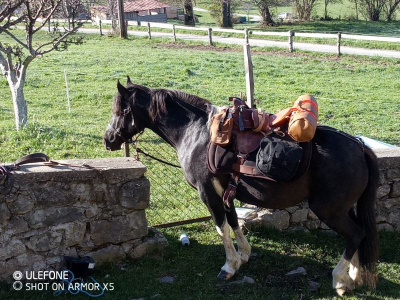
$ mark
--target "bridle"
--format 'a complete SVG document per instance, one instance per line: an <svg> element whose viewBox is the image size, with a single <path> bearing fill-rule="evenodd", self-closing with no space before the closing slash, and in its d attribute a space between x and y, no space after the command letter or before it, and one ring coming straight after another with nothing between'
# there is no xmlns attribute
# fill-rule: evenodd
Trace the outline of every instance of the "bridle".
<svg viewBox="0 0 400 300"><path fill-rule="evenodd" d="M112 130L114 133L114 135L118 136L123 142L127 144L131 144L136 153L135 157L139 162L139 153L140 153L150 158L170 166L178 168L182 168L180 166L173 164L153 156L145 152L140 148L137 146L139 137L143 134L144 130L145 129L141 130L130 138L125 138L123 134L127 134L128 133L124 130L125 128L125 119L130 113L132 120L132 126L134 123L134 119L133 112L131 107L131 103L126 109L124 109L123 114L118 117L122 118L122 126L119 128L115 128L111 123L111 121L108 125L108 128Z"/></svg>
<svg viewBox="0 0 400 300"><path fill-rule="evenodd" d="M119 128L115 128L111 123L111 121L108 125L108 128L112 130L115 133L113 134L117 136L125 143L130 143L132 142L132 138L128 138L124 137L124 134L128 134L127 133L125 129L125 118L129 115L131 115L132 121L132 125L134 125L134 121L133 112L131 106L131 104L129 104L129 106L125 109L124 110L122 115L119 115L119 118L123 117L122 118L122 126Z"/></svg>

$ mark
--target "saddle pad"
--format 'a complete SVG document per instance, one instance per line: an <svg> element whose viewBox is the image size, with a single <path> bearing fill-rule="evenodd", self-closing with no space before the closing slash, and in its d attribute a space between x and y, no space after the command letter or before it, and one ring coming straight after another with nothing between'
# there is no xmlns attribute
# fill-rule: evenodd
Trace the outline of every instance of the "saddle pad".
<svg viewBox="0 0 400 300"><path fill-rule="evenodd" d="M207 165L210 171L214 174L225 174L232 173L233 164L237 162L237 157L235 153L231 147L222 147L211 142L210 142L208 146L207 153Z"/></svg>

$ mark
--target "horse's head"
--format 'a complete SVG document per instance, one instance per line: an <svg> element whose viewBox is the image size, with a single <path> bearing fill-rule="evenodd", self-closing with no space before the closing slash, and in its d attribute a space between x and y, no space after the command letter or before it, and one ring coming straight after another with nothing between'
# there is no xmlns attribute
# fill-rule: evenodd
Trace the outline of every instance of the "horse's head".
<svg viewBox="0 0 400 300"><path fill-rule="evenodd" d="M126 88L118 82L117 84L118 92L114 100L113 107L113 115L106 129L103 140L106 149L112 151L121 149L121 145L125 142L129 141L133 136L144 130L144 126L140 124L140 118L135 117L134 105L135 103L135 95L136 91L128 76L127 86Z"/></svg>

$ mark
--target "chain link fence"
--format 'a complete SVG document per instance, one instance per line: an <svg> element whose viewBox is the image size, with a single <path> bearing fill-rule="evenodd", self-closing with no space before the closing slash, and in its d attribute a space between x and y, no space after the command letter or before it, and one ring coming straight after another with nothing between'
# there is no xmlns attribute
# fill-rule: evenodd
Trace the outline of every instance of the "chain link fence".
<svg viewBox="0 0 400 300"><path fill-rule="evenodd" d="M151 190L150 193L150 207L146 212L149 226L167 227L185 223L189 223L201 220L208 219L210 215L205 205L202 203L196 190L191 187L186 181L180 168L169 166L139 153L139 159L147 168L146 176L150 181ZM175 150L168 144L150 130L146 130L140 137L137 146L145 152L157 158L179 166L179 162Z"/></svg>

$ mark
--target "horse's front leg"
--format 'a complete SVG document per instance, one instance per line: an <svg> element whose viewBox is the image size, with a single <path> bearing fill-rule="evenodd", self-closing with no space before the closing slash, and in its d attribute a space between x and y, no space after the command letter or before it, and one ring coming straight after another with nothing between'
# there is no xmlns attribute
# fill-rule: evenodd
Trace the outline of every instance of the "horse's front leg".
<svg viewBox="0 0 400 300"><path fill-rule="evenodd" d="M251 247L243 233L239 225L238 220L237 213L232 203L232 207L226 212L227 220L231 228L233 229L238 248L238 254L241 259L241 264L247 263L249 259L251 252ZM222 198L224 189L219 181L215 177L212 183L217 194Z"/></svg>
<svg viewBox="0 0 400 300"><path fill-rule="evenodd" d="M225 249L226 255L226 261L217 277L220 279L228 280L233 277L235 273L239 268L241 264L241 256L237 253L232 240L230 236L230 227L225 218L224 222L220 226L216 226L217 231L221 238Z"/></svg>
<svg viewBox="0 0 400 300"><path fill-rule="evenodd" d="M235 237L238 247L238 255L240 256L241 260L241 264L247 263L250 257L251 251L251 247L243 233L240 227L238 226L237 228L233 230L235 235Z"/></svg>

